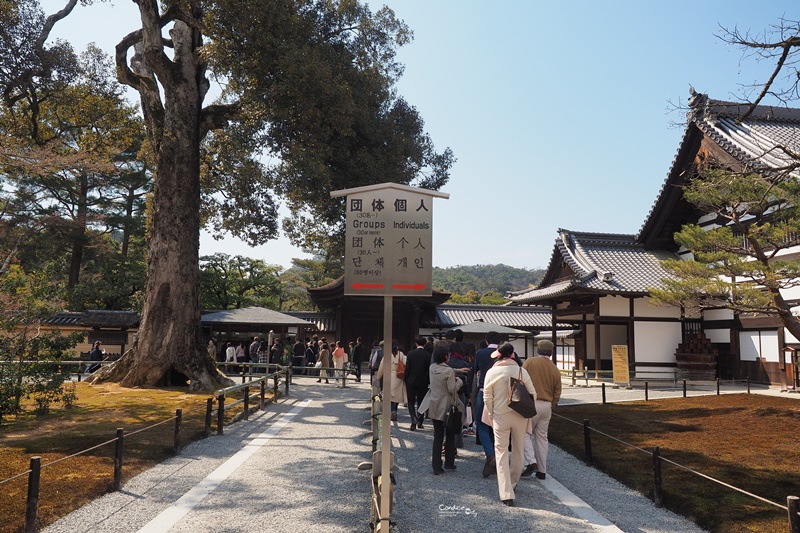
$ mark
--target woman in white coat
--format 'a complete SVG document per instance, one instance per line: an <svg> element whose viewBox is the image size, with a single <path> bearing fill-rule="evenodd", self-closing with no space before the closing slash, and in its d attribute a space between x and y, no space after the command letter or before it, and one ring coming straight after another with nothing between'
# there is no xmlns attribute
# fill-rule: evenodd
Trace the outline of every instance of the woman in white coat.
<svg viewBox="0 0 800 533"><path fill-rule="evenodd" d="M405 383L403 378L397 376L397 369L401 360L405 366L406 358L402 351L400 351L398 345L393 342L391 352L392 352L390 372L392 380L391 385L391 421L397 421L397 412L399 404L404 402ZM383 370L387 357L384 356L381 360L378 370L379 379L383 377Z"/></svg>
<svg viewBox="0 0 800 533"><path fill-rule="evenodd" d="M486 413L490 419L494 434L494 447L500 500L506 505L513 506L515 495L514 490L520 478L524 464L524 442L528 420L508 406L508 395L511 377L522 379L529 393L535 398L537 394L527 371L522 371L514 358L514 347L509 343L504 343L491 355L498 360L486 373L483 392ZM509 466L509 441L513 451Z"/></svg>

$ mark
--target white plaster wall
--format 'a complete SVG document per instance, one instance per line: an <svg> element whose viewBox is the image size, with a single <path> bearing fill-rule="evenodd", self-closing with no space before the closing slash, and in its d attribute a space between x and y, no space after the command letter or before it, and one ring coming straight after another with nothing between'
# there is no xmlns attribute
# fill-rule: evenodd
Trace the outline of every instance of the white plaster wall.
<svg viewBox="0 0 800 533"><path fill-rule="evenodd" d="M704 332L706 336L711 342L716 343L730 343L731 336L730 335L730 329L724 328L726 329L705 329Z"/></svg>
<svg viewBox="0 0 800 533"><path fill-rule="evenodd" d="M674 322L635 322L634 326L635 346L635 356L637 362L675 363L675 352L682 339L681 324Z"/></svg>
<svg viewBox="0 0 800 533"><path fill-rule="evenodd" d="M792 287L794 288L785 289L780 291L783 297L788 300L795 300L800 299L800 287Z"/></svg>
<svg viewBox="0 0 800 533"><path fill-rule="evenodd" d="M615 316L628 317L630 313L629 302L628 298L617 296L607 296L600 299L600 316Z"/></svg>
<svg viewBox="0 0 800 533"><path fill-rule="evenodd" d="M761 330L763 331L748 331L740 332L739 336L740 340L740 357L742 361L755 361L760 357L769 362L779 362L780 358L778 332L773 330L769 331Z"/></svg>
<svg viewBox="0 0 800 533"><path fill-rule="evenodd" d="M636 317L676 318L680 318L680 308L674 306L664 305L651 305L649 296L644 298L639 298L634 300L634 311Z"/></svg>
<svg viewBox="0 0 800 533"><path fill-rule="evenodd" d="M729 309L710 309L703 312L703 316L704 320L731 320L734 316L733 311Z"/></svg>
<svg viewBox="0 0 800 533"><path fill-rule="evenodd" d="M700 224L712 221L716 218L716 214L715 213L711 213L702 216L699 218L697 223ZM717 223L712 226L717 227Z"/></svg>
<svg viewBox="0 0 800 533"><path fill-rule="evenodd" d="M633 377L639 380L658 379L670 379L674 380L676 375L675 367L663 366L665 367L653 366L649 367L643 367L637 368Z"/></svg>

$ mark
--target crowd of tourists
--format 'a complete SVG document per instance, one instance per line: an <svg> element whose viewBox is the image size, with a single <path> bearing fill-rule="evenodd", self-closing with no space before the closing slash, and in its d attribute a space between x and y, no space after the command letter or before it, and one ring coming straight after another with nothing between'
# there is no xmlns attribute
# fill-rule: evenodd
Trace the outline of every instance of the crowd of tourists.
<svg viewBox="0 0 800 533"><path fill-rule="evenodd" d="M481 473L484 478L497 475L499 497L504 505L514 506L515 489L521 477L535 476L539 479L547 479L548 429L553 407L558 404L561 394L561 375L551 358L554 346L548 339L537 342L537 355L522 362L511 343L503 343L498 332L489 332L477 347L463 341L463 333L456 329L448 332L445 340L421 337L415 340L415 348L404 354L396 342L391 343L391 359L383 356L383 343L375 344L368 363L375 377L383 376L384 363L390 359L389 374L392 380L390 404L391 420L398 421L398 408L402 404L408 407L410 431L424 430L429 420L434 433L431 464L434 476L456 468L457 449L464 447L464 437L474 437L476 444L482 446L486 458ZM514 380L529 394L536 413L521 414L508 404Z"/></svg>
<svg viewBox="0 0 800 533"><path fill-rule="evenodd" d="M319 376L318 383L324 379L327 384L332 379L338 383L343 377L345 372L351 372L356 382L361 382L361 370L367 355L367 350L360 337L348 344L347 349L340 339L329 344L326 338L313 335L313 337L286 339L282 342L280 338L274 338L271 344L263 338L254 337L248 346L245 342L234 343L230 341L225 344L224 352L218 347L216 338L212 336L209 340L207 348L210 357L216 361L224 362L224 372L239 372L243 363L256 363L255 371L262 372L270 365L292 366L294 374Z"/></svg>
<svg viewBox="0 0 800 533"><path fill-rule="evenodd" d="M247 347L244 342L226 344L224 353L225 371L235 370L237 364L251 362L266 366L270 364L292 365L295 374L317 376L317 382L337 383L350 371L360 383L362 365L367 361L370 372L370 383L383 376L384 365L388 364L392 382L390 404L391 421L397 422L400 404L408 408L410 431L424 430L429 422L434 432L431 464L434 476L456 468L457 449L464 447L465 437L473 437L485 454L482 477L497 476L500 500L506 505L514 506L516 486L521 477L535 476L540 479L547 479L548 431L552 410L559 402L561 394L561 375L552 360L553 342L544 339L537 343L537 355L522 362L511 343L503 343L498 332L490 331L478 346L464 341L463 332L456 329L447 332L444 340L422 337L415 339L415 347L405 354L395 339L384 358L385 345L376 341L369 351L360 337L346 345L340 340L329 342L323 337L287 340L273 339L272 344L256 337ZM509 406L510 389L514 381L534 399L535 415L521 414ZM209 354L215 359L220 352L213 337L209 342Z"/></svg>

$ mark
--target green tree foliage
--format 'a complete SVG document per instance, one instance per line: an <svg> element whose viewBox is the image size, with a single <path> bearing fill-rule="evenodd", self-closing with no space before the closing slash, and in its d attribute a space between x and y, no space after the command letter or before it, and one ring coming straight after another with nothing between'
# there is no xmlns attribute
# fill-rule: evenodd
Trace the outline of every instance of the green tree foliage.
<svg viewBox="0 0 800 533"><path fill-rule="evenodd" d="M111 64L98 49L91 47L81 58L76 79L69 85L39 104L37 138L31 140L32 145L43 148L37 152L41 159L10 157L0 161L0 170L15 193L27 199L30 211L26 214L62 245L70 257L67 288L71 289L79 282L84 252L102 235L112 229L107 220L107 214L124 211L130 190L149 188L149 180L140 178L141 172L131 171L131 161L112 162L122 154L141 144L142 122L136 116L136 109L124 101L121 89L114 79ZM14 109L5 109L3 124L12 124L15 118ZM123 225L131 221L119 219Z"/></svg>
<svg viewBox="0 0 800 533"><path fill-rule="evenodd" d="M282 294L281 310L312 310L314 305L308 295L307 289L325 286L344 274L341 261L333 258L323 250L306 251L314 256L310 259L300 259L296 258L292 260L292 266L281 274Z"/></svg>
<svg viewBox="0 0 800 533"><path fill-rule="evenodd" d="M331 200L330 191L388 181L437 190L447 182L454 159L449 149L437 153L418 112L397 94L394 85L404 69L395 59L395 49L411 40L412 31L385 6L375 13L356 0L326 1L257 0L248 4L247 17L244 21L239 1L218 0L209 4L207 24L212 42L208 46L214 69L224 72L229 82L225 96L235 97L247 115L234 131L237 138L259 139L276 162L267 171L267 181L287 202L291 215L283 221L283 228L294 244L306 249L323 249L333 255L343 255L344 233L343 199ZM269 205L271 199L266 197L261 205Z"/></svg>
<svg viewBox="0 0 800 533"><path fill-rule="evenodd" d="M784 296L785 291L800 286L800 261L782 253L800 242L800 183L791 175L766 176L758 174L742 174L709 168L684 188L684 197L702 213L715 214L719 225L709 230L694 224L686 225L674 235L677 242L692 252L693 260L667 260L663 266L676 277L664 280L664 288L651 290L654 301L689 307L704 308L726 306L739 312L778 315L793 335L800 335L800 320L791 313L790 305Z"/></svg>
<svg viewBox="0 0 800 533"><path fill-rule="evenodd" d="M796 177L800 156L793 146L765 147L773 158L784 162L761 174L706 168L684 190L684 197L702 213L717 214L718 226L708 231L694 224L685 225L675 236L677 242L693 252L694 259L690 261L668 261L665 265L676 277L664 281L665 289L651 291L656 300L679 305L702 307L725 305L737 311L779 316L787 329L796 337L800 334L800 320L792 314L783 292L800 284L800 263L782 252L798 243L800 228L800 189ZM784 105L799 98L800 82L798 60L800 56L800 21L781 18L776 24L755 33L722 27L719 36L723 41L742 49L743 57L774 63L774 68L768 78L743 87L743 98L750 102L741 118L746 118L768 95Z"/></svg>
<svg viewBox="0 0 800 533"><path fill-rule="evenodd" d="M108 57L92 45L78 59L66 43L57 43L57 55L42 46L40 31L47 24L33 2L25 1L0 33L3 50L19 50L21 55L14 61L4 57L2 76L6 104L0 110L0 173L5 199L0 221L6 230L0 236L6 266L15 258L26 271L47 269L55 275L66 277L67 305L76 310L94 307L117 309L130 308L143 283L143 250L141 246L128 258L131 240L144 236L144 198L152 183L151 173L139 156L144 140L143 122L137 116L137 109L125 100ZM68 72L52 81L53 70Z"/></svg>
<svg viewBox="0 0 800 533"><path fill-rule="evenodd" d="M203 222L255 244L273 238L277 229L275 198L285 198L292 214L283 226L294 242L342 256L344 212L340 200L331 201L329 191L390 180L435 189L446 183L453 160L449 149L437 154L416 110L396 94L395 83L403 68L395 61L395 49L410 38L410 30L386 7L374 13L356 0L252 0L242 9L242 2L230 0L194 1L137 0L142 28L123 37L115 50L117 79L138 92L157 174L150 204L148 263L139 341L133 352L96 379L110 378L128 385L156 384L183 375L193 388L215 388L226 379L205 359L199 323L200 305L197 232ZM8 108L32 99L29 80L55 84L44 67L45 43L52 25L72 13L78 0L70 0L54 18L32 17L27 39L11 40L29 45L29 69L9 77L6 86L21 98L6 100ZM206 105L211 78L225 82L219 101Z"/></svg>
<svg viewBox="0 0 800 533"><path fill-rule="evenodd" d="M490 265L461 266L444 268L434 267L432 272L433 286L436 290L452 293L449 303L459 303L497 305L507 302L503 295L510 291L522 290L534 285L540 280L544 273L541 269L527 269L511 267L503 264Z"/></svg>
<svg viewBox="0 0 800 533"><path fill-rule="evenodd" d="M57 332L41 333L40 327L43 321L54 313L61 306L58 299L59 287L52 282L49 273L27 274L17 265L11 265L0 277L0 380L0 417L21 412L23 398L33 398L37 415L46 413L53 402L62 401L72 402L72 392L64 388L65 374L60 372L57 362L82 339L83 335L62 336Z"/></svg>
<svg viewBox="0 0 800 533"><path fill-rule="evenodd" d="M210 256L200 257L200 281L202 304L205 309L225 310L254 306L276 309L280 307L281 292L280 273L281 267L277 265L270 265L261 260L238 256L232 257L221 252Z"/></svg>

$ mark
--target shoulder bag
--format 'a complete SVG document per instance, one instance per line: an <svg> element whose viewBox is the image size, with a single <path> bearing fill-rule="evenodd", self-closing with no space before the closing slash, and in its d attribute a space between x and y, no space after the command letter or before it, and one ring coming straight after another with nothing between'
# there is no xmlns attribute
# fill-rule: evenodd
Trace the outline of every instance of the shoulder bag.
<svg viewBox="0 0 800 533"><path fill-rule="evenodd" d="M536 410L534 398L528 391L522 378L522 369L520 368L519 378L510 377L508 393L508 406L513 410L525 418L533 418L536 414Z"/></svg>

